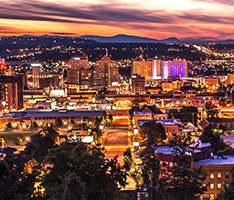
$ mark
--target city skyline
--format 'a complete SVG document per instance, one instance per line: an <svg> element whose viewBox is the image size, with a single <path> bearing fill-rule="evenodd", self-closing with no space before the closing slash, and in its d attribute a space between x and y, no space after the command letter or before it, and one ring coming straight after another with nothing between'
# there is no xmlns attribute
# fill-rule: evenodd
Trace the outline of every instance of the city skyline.
<svg viewBox="0 0 234 200"><path fill-rule="evenodd" d="M85 1L66 1L62 0L58 1L48 0L36 0L29 2L22 0L16 2L12 1L1 0L0 17L0 36L21 35L26 34L41 35L45 34L52 35L68 35L72 36L91 35L111 36L119 34L135 35L157 39L164 39L170 37L176 37L180 39L193 37L198 38L202 37L206 39L233 39L233 34L234 26L232 25L234 20L232 12L234 6L234 2L230 1L204 0L206 1L196 0L180 0L176 1L168 0L161 2L149 0L147 1L134 1L130 0L124 3L122 0L116 1L106 2L102 0L98 1L89 0Z"/></svg>

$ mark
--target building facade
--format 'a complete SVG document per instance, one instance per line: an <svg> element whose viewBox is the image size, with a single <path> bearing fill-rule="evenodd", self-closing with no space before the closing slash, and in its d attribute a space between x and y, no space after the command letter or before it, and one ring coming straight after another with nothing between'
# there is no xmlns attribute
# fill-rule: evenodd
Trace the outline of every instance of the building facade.
<svg viewBox="0 0 234 200"><path fill-rule="evenodd" d="M137 74L140 76L146 77L145 78L146 80L151 79L157 79L159 78L164 79L168 79L169 77L173 77L177 76L181 78L187 77L188 75L188 71L187 73L188 68L188 64L187 61L164 61L158 60L144 61L140 60L142 61L133 61L132 66L132 74Z"/></svg>
<svg viewBox="0 0 234 200"><path fill-rule="evenodd" d="M6 110L10 111L16 109L14 110L22 109L23 107L23 84L22 77L18 76L0 76L0 90L1 94L0 105L0 110Z"/></svg>
<svg viewBox="0 0 234 200"><path fill-rule="evenodd" d="M145 79L146 78L135 75L132 75L131 78L131 92L137 94L143 94L145 91Z"/></svg>
<svg viewBox="0 0 234 200"><path fill-rule="evenodd" d="M83 56L79 57L74 57L69 60L69 64L71 68L72 69L84 69L82 68L86 69L89 68L88 57L89 56Z"/></svg>
<svg viewBox="0 0 234 200"><path fill-rule="evenodd" d="M102 60L97 61L96 66L94 70L93 79L94 82L93 83L94 86L109 86L113 85L118 84L119 78L119 68L116 62L110 59L112 58L105 56L104 56L100 59Z"/></svg>

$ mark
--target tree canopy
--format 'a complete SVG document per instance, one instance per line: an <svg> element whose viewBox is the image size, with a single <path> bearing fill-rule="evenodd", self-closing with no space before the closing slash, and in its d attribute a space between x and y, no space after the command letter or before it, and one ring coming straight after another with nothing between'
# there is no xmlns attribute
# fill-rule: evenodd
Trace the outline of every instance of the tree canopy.
<svg viewBox="0 0 234 200"><path fill-rule="evenodd" d="M46 175L43 178L42 184L45 189L45 193L47 198L52 199L57 199L74 197L74 199L119 199L122 197L120 193L120 189L126 185L126 173L117 161L117 157L110 160L106 159L104 155L99 148L95 147L91 148L86 145L82 143L64 143L57 148L50 151L45 160L53 166L47 169ZM69 189L68 185L74 183L77 188L73 190ZM62 187L65 192L60 192Z"/></svg>
<svg viewBox="0 0 234 200"><path fill-rule="evenodd" d="M140 129L140 131L139 131L142 138L147 138L147 146L150 146L157 143L159 139L164 140L167 138L164 127L159 123L156 123L155 120L151 120L153 121L145 122L143 125Z"/></svg>

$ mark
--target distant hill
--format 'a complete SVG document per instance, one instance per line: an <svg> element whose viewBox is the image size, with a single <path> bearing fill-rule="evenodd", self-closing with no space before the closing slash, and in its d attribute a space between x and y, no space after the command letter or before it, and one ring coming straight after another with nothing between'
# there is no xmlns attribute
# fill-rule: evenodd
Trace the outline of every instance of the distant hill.
<svg viewBox="0 0 234 200"><path fill-rule="evenodd" d="M134 36L130 35L126 35L120 34L122 35L118 35L110 37L99 36L91 35L86 35L80 36L80 38L85 39L89 39L102 43L180 43L182 42L178 39L174 37L169 38L161 40L153 39L145 37Z"/></svg>
<svg viewBox="0 0 234 200"><path fill-rule="evenodd" d="M120 34L110 37L101 36L93 35L84 35L79 37L75 37L63 35L44 35L38 36L30 35L12 36L15 37L26 38L30 37L41 38L76 38L82 40L87 40L95 42L104 43L174 43L178 44L183 43L192 43L196 44L211 43L216 42L214 43L221 44L230 44L234 43L234 39L218 40L214 40L206 38L200 37L202 38L195 38L191 37L178 39L179 38L173 37L172 37L160 40L144 37L135 36L131 35Z"/></svg>
<svg viewBox="0 0 234 200"><path fill-rule="evenodd" d="M154 43L159 41L156 39L151 39L146 37L142 37L127 35L121 34L119 35L118 35L110 37L100 36L90 35L86 35L80 36L80 38L85 39L89 39L102 43Z"/></svg>

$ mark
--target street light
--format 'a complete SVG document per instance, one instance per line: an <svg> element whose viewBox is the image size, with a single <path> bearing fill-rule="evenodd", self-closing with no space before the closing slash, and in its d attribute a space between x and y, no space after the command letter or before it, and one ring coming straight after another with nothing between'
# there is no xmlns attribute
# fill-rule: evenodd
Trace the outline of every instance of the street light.
<svg viewBox="0 0 234 200"><path fill-rule="evenodd" d="M134 134L138 134L138 129L134 129Z"/></svg>

